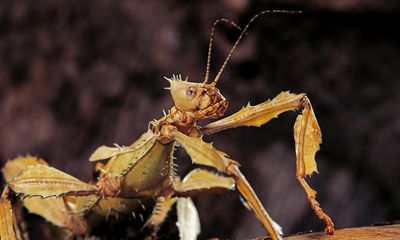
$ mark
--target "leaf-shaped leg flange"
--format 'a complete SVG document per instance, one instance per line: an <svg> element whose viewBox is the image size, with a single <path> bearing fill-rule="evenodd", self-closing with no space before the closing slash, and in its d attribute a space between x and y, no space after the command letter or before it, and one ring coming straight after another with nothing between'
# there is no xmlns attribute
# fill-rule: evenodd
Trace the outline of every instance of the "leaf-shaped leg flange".
<svg viewBox="0 0 400 240"><path fill-rule="evenodd" d="M273 240L277 240L281 239L280 230L265 210L254 191L244 176L239 170L237 162L231 159L224 153L215 149L211 144L203 142L201 138L195 138L187 136L177 131L174 134L175 140L179 142L189 155L194 163L213 167L220 171L233 177L234 182L241 195L242 195L256 216L260 221L271 236ZM215 178L203 173L206 179ZM202 181L197 181L196 177L192 177L192 181L196 181L200 183ZM215 184L215 182L209 181L208 184ZM187 184L188 189L192 184Z"/></svg>
<svg viewBox="0 0 400 240"><path fill-rule="evenodd" d="M305 180L305 176L310 175L317 171L317 165L315 159L315 153L319 150L319 146L322 141L322 135L311 104L308 98L305 94L294 94L287 92L282 92L273 99L254 106L248 105L236 113L230 116L209 124L202 129L202 134L209 134L232 128L243 126L254 126L259 127L274 118L278 117L278 115L285 112L299 109L303 111L297 118L294 127L294 131L296 158L296 177L306 194L312 208L318 217L324 221L326 225L325 231L329 234L334 234L334 225L331 219L322 209L316 199L316 191L311 188Z"/></svg>

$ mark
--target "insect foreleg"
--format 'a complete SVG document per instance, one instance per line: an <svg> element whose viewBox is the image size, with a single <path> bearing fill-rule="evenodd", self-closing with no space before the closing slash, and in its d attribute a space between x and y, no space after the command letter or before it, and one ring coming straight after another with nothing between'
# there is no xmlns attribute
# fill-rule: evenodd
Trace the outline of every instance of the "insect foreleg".
<svg viewBox="0 0 400 240"><path fill-rule="evenodd" d="M306 100L302 114L297 117L294 127L294 132L296 155L296 177L303 188L311 205L312 208L318 217L325 222L326 226L325 230L327 233L332 235L334 232L334 225L330 217L325 213L323 211L316 199L317 192L311 188L305 180L305 175L311 175L315 171L317 172L316 162L314 158L316 153L319 149L319 145L322 141L320 129L308 98Z"/></svg>
<svg viewBox="0 0 400 240"><path fill-rule="evenodd" d="M236 113L225 118L209 124L202 129L202 134L209 134L231 128L242 126L255 126L259 127L284 112L300 109L302 110L301 114L297 117L294 127L294 131L296 158L296 175L297 179L305 191L312 208L318 217L326 223L326 232L330 234L334 233L334 224L328 215L324 213L316 199L316 191L311 188L305 181L305 176L310 175L314 172L317 172L317 167L315 159L315 153L319 150L319 146L322 140L322 135L316 118L309 100L305 94L294 94L287 92L283 92L275 98L254 106L248 105Z"/></svg>

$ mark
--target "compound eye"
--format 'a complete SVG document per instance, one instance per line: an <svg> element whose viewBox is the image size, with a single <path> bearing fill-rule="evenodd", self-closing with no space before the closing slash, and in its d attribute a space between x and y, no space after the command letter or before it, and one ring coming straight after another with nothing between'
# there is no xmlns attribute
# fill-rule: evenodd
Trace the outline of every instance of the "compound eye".
<svg viewBox="0 0 400 240"><path fill-rule="evenodd" d="M190 97L192 97L196 95L196 88L192 87L190 87L186 89L186 95Z"/></svg>

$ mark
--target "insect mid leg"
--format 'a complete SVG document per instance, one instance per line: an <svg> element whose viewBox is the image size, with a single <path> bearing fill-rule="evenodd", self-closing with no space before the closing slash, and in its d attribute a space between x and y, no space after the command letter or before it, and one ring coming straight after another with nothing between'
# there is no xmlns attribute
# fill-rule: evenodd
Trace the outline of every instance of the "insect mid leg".
<svg viewBox="0 0 400 240"><path fill-rule="evenodd" d="M232 160L226 168L225 172L231 176L227 177L201 169L194 169L181 181L174 184L175 191L178 196L190 196L203 193L215 193L223 191L234 190L235 186L243 197L247 204L257 217L274 240L281 239L280 235L281 231L266 211L252 188L244 176L240 171L237 164ZM184 143L183 145L190 153L190 147ZM216 151L212 147L211 151ZM186 142L183 139L182 142ZM200 146L198 143L196 146ZM212 152L208 152L212 155Z"/></svg>
<svg viewBox="0 0 400 240"><path fill-rule="evenodd" d="M247 203L253 211L255 215L263 225L268 232L271 236L273 240L282 239L280 235L281 231L280 227L276 224L266 211L253 189L244 176L240 171L236 164L231 164L226 170L234 176L237 188Z"/></svg>
<svg viewBox="0 0 400 240"><path fill-rule="evenodd" d="M174 181L174 187L175 195L180 197L193 196L197 194L212 193L220 193L235 189L235 180L231 177L227 177L202 169L197 168L188 173L182 181L178 180Z"/></svg>
<svg viewBox="0 0 400 240"><path fill-rule="evenodd" d="M228 158L226 154L214 148L211 144L203 142L202 138L189 137L177 131L174 136L175 138L187 152L194 163L204 165L210 166L228 175L230 177L225 177L203 170L195 169L182 181L182 185L186 185L185 189L189 192L195 193L197 189L207 192L220 188L230 190L235 185L250 207L251 209L267 231L272 237L273 240L277 240L281 239L280 230L275 222L270 217L266 211L252 188L238 168L238 162Z"/></svg>

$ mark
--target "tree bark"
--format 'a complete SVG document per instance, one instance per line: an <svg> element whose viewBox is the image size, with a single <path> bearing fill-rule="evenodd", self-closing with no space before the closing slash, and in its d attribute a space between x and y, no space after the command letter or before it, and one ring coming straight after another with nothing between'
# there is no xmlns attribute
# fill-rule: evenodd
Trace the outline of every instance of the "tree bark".
<svg viewBox="0 0 400 240"><path fill-rule="evenodd" d="M373 240L377 239L382 240L389 240L400 239L400 224L396 224L392 225L383 225L379 226L363 227L349 228L336 230L334 235L328 235L324 232L300 234L284 237L285 240L317 240L315 239L324 240L344 240L342 239L349 240ZM263 239L271 239L269 238L260 238Z"/></svg>

